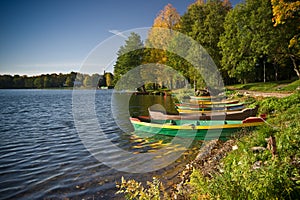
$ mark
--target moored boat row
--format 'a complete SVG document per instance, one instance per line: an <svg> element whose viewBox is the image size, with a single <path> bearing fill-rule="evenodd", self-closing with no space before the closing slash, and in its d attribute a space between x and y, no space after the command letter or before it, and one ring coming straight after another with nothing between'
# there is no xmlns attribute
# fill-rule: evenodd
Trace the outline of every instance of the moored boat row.
<svg viewBox="0 0 300 200"><path fill-rule="evenodd" d="M155 134L161 134L170 136L189 137L195 137L199 139L215 138L220 137L228 137L238 130L245 128L254 127L263 124L265 119L262 117L255 117L258 110L258 105L254 108L246 108L246 103L235 100L221 100L223 98L207 96L200 97L192 96L190 102L186 103L176 104L176 108L179 114L167 114L159 108L152 107L148 108L149 116L140 116L133 118L129 118L135 130L149 132Z"/></svg>

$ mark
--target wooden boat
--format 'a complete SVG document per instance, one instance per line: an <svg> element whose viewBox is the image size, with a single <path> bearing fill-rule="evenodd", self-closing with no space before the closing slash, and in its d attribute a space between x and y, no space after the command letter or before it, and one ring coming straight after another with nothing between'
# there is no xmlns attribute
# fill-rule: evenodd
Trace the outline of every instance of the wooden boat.
<svg viewBox="0 0 300 200"><path fill-rule="evenodd" d="M235 132L243 128L255 127L263 124L265 119L258 117L250 117L243 120L155 120L147 121L140 118L129 118L136 131L140 131L147 132L155 134L161 134L169 136L187 137L201 139L215 139L220 137L222 138L231 136Z"/></svg>
<svg viewBox="0 0 300 200"><path fill-rule="evenodd" d="M205 112L199 113L184 114L176 115L164 114L162 111L158 110L154 110L148 107L149 115L144 118L150 117L151 119L164 120L172 120L170 119L177 120L183 119L198 120L242 120L247 118L256 116L258 110L258 106L254 107L256 108L246 108L240 111L224 112L209 112L203 113Z"/></svg>
<svg viewBox="0 0 300 200"><path fill-rule="evenodd" d="M223 108L206 109L177 109L177 111L181 114L199 114L203 113L206 114L212 112L229 112L240 111L246 108L245 107L243 104L242 106L238 106L226 108L225 109Z"/></svg>
<svg viewBox="0 0 300 200"><path fill-rule="evenodd" d="M213 96L190 96L190 99L194 100L203 101L209 101L220 100L225 97Z"/></svg>
<svg viewBox="0 0 300 200"><path fill-rule="evenodd" d="M184 102L181 103L186 104L191 104L195 105L193 104L206 105L221 105L232 104L239 103L239 100L232 100L216 101L204 101L200 100L190 99L190 103Z"/></svg>
<svg viewBox="0 0 300 200"><path fill-rule="evenodd" d="M245 103L240 102L242 103L228 104L220 104L222 105L216 104L204 105L186 104L176 104L176 106L178 109L185 110L213 110L211 109L218 110L235 110L235 108L240 109L240 108L244 108L245 104Z"/></svg>

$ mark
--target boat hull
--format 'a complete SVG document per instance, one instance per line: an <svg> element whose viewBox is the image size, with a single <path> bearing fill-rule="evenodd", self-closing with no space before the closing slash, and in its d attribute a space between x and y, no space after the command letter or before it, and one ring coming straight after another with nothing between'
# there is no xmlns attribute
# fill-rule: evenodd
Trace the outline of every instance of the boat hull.
<svg viewBox="0 0 300 200"><path fill-rule="evenodd" d="M176 106L178 109L185 110L197 110L201 111L212 110L236 110L245 108L245 103L237 103L233 104L227 104L219 105L215 104L207 105L183 104L176 104Z"/></svg>
<svg viewBox="0 0 300 200"><path fill-rule="evenodd" d="M170 125L171 121L164 121L144 122L137 118L131 118L130 120L136 131L141 131L150 133L155 134L160 134L168 136L188 138L194 138L203 140L209 139L226 138L230 136L235 132L243 128L249 128L261 125L264 123L263 120L258 120L262 118L255 118L256 121L249 122L239 121L215 121L179 120L175 122L175 125L171 123Z"/></svg>
<svg viewBox="0 0 300 200"><path fill-rule="evenodd" d="M218 100L222 99L222 97L212 96L191 96L189 97L193 100L208 101Z"/></svg>
<svg viewBox="0 0 300 200"><path fill-rule="evenodd" d="M253 117L256 116L258 110L258 106L254 108L247 108L240 111L230 112L213 112L188 114L172 115L164 114L163 112L154 110L148 109L150 118L160 120L172 120L170 119L176 120L180 120L184 119L189 120L243 120L249 117Z"/></svg>
<svg viewBox="0 0 300 200"><path fill-rule="evenodd" d="M232 100L216 101L209 101L205 100L207 101L203 100L205 101L194 99L190 99L190 104L208 105L220 105L235 104L240 102L237 100Z"/></svg>

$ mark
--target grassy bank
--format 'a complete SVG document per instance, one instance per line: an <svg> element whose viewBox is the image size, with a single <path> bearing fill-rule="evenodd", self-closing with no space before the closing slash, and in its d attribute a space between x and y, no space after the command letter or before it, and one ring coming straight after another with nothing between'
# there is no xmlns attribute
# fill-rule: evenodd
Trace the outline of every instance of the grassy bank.
<svg viewBox="0 0 300 200"><path fill-rule="evenodd" d="M285 80L287 81L268 82L264 83L262 82L243 84L239 84L227 86L228 89L233 90L249 90L253 91L272 92L281 92L279 91L286 92L292 92L296 90L300 85L300 80L293 81L289 80Z"/></svg>
<svg viewBox="0 0 300 200"><path fill-rule="evenodd" d="M185 187L189 189L183 193L180 199L299 199L300 195L300 113L300 92L296 92L292 95L285 98L266 98L257 102L260 106L259 112L268 114L268 119L266 124L254 131L244 133L244 136L235 139L233 148L224 158L220 160L214 170L207 175L202 168L196 168L190 169L191 175L185 180ZM125 194L127 199L173 199L174 195L166 192L163 185L156 179L144 187L139 183L133 180L123 181L119 185L120 192ZM179 189L177 197L182 193Z"/></svg>
<svg viewBox="0 0 300 200"><path fill-rule="evenodd" d="M269 116L268 124L249 134L238 140L234 151L231 151L222 161L219 166L219 170L215 172L211 178L203 176L200 169L194 170L191 176L191 180L189 183L193 188L190 194L190 199L197 199L201 198L212 199L298 199L300 196L300 150L300 94L299 92L289 97L281 99L271 98L267 98L259 102L261 112L267 112ZM276 146L272 147L265 138L274 137L276 142ZM254 151L254 147L261 147L259 151ZM272 148L276 148L274 153Z"/></svg>

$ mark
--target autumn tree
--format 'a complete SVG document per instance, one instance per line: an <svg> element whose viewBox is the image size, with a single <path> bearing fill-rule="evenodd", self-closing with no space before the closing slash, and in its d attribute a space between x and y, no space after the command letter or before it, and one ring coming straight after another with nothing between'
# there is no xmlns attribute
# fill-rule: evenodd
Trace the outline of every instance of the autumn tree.
<svg viewBox="0 0 300 200"><path fill-rule="evenodd" d="M88 88L93 87L93 84L91 76L87 75L85 75L83 82L84 87Z"/></svg>
<svg viewBox="0 0 300 200"><path fill-rule="evenodd" d="M105 81L107 87L112 87L113 86L113 82L114 78L113 74L109 72L106 72L104 75L105 79L106 83Z"/></svg>
<svg viewBox="0 0 300 200"><path fill-rule="evenodd" d="M73 87L73 84L74 82L70 76L68 76L66 80L65 85L68 87Z"/></svg>
<svg viewBox="0 0 300 200"><path fill-rule="evenodd" d="M291 59L293 64L294 70L299 78L300 80L300 69L299 65L300 55L300 44L299 40L300 34L300 1L296 1L276 0L271 0L272 4L273 17L274 25L275 27L280 26L284 27L284 29L289 31L290 35L289 45L286 49L286 55Z"/></svg>
<svg viewBox="0 0 300 200"><path fill-rule="evenodd" d="M164 8L165 9L161 10L155 19L153 24L153 28L149 30L147 41L146 40L147 47L152 47L147 50L147 57L145 57L145 62L150 63L158 63L165 64L167 59L166 53L165 49L167 48L169 42L173 35L172 29L173 30L178 30L179 28L180 16L176 9L171 4L167 4Z"/></svg>

